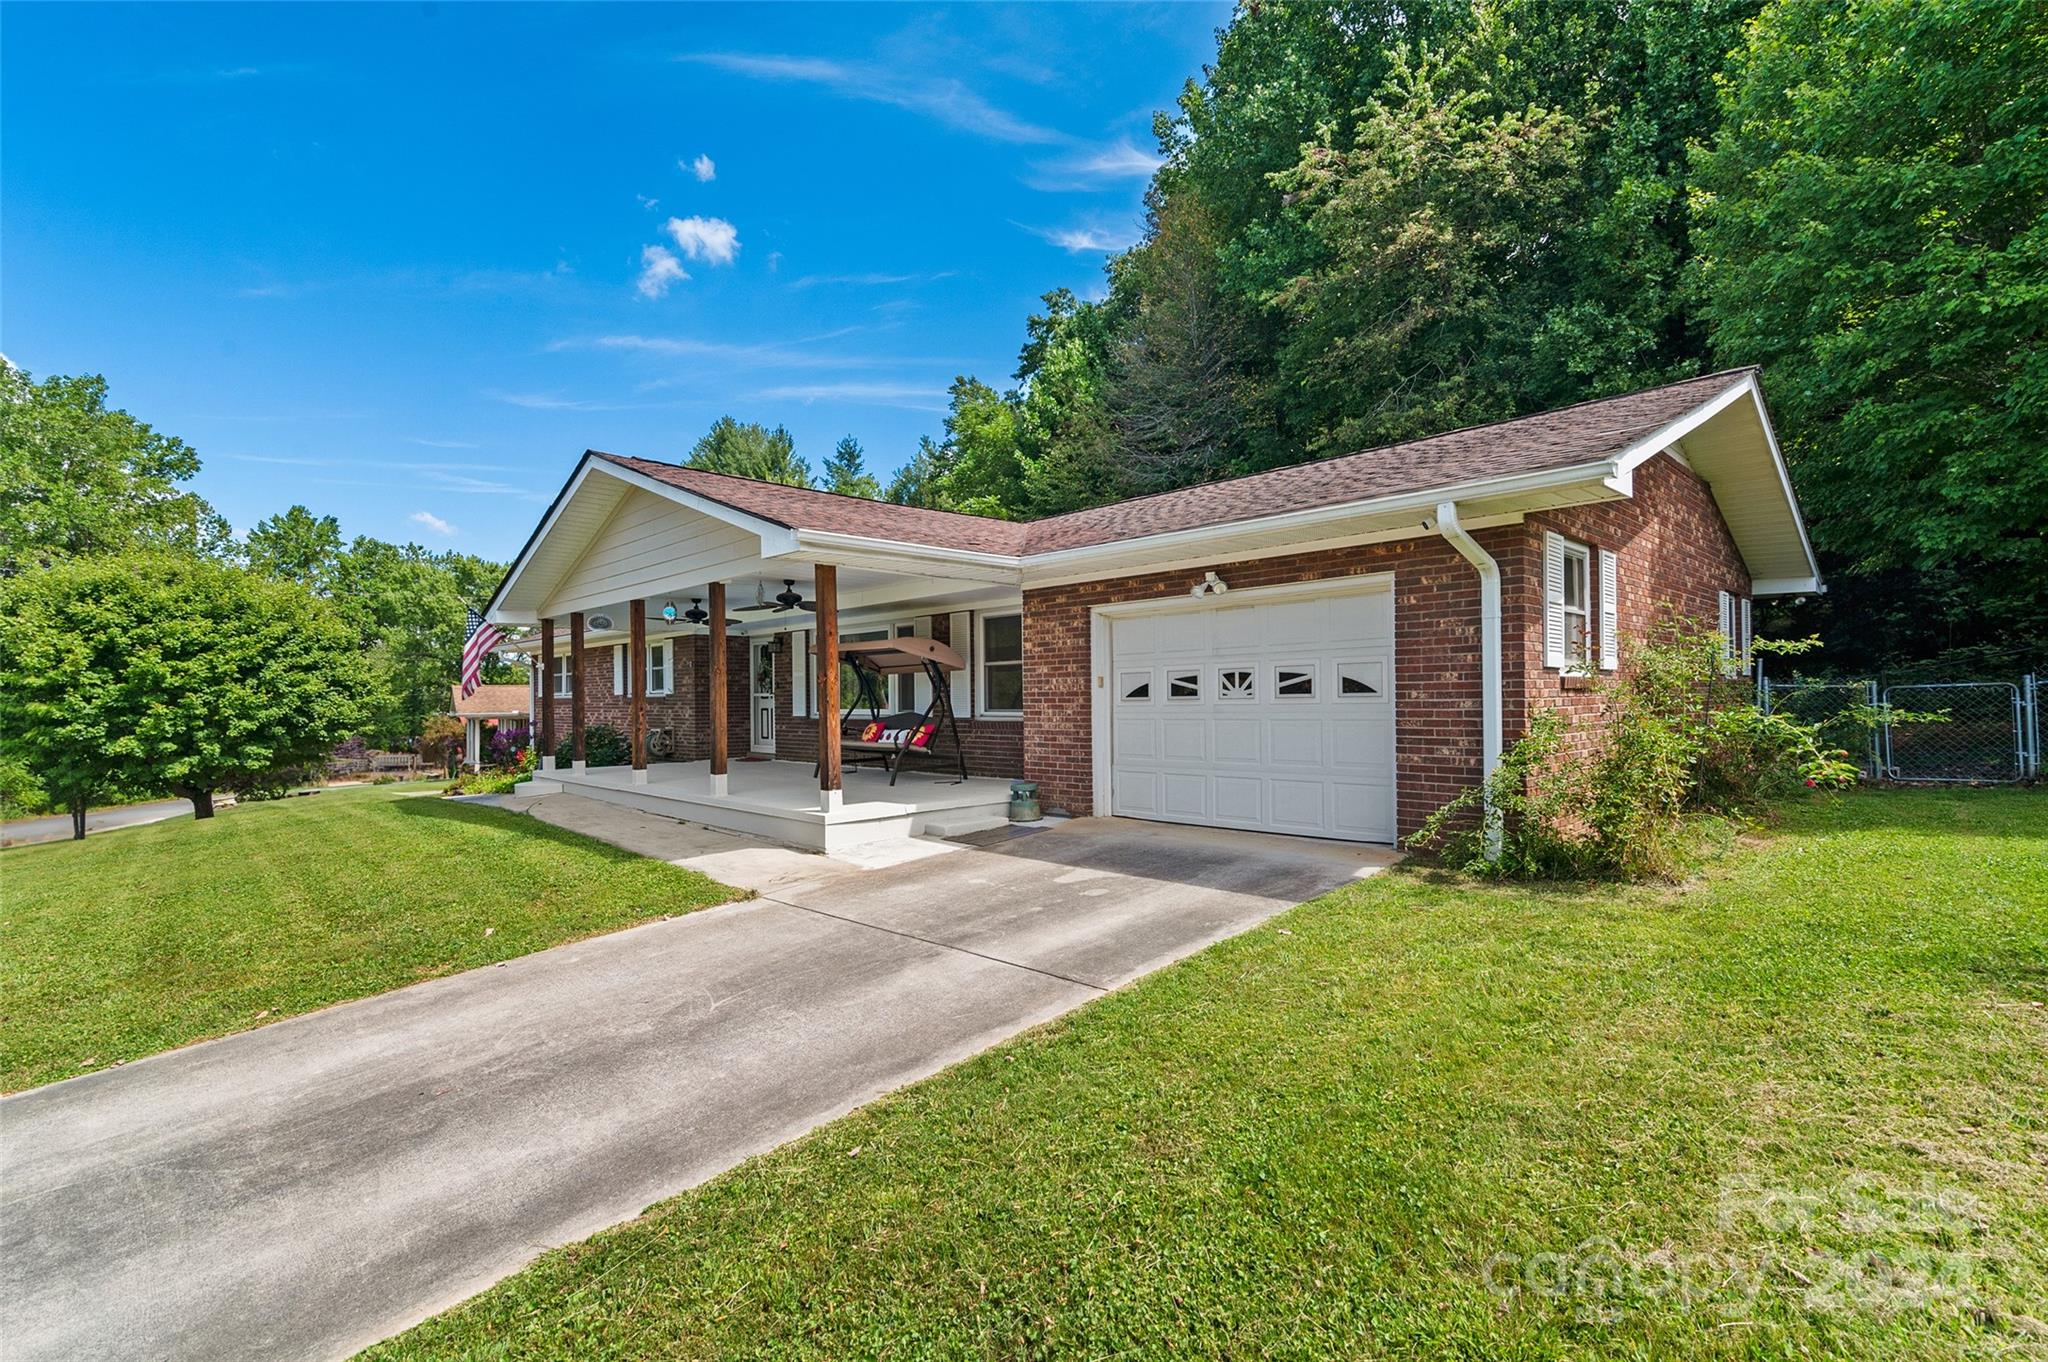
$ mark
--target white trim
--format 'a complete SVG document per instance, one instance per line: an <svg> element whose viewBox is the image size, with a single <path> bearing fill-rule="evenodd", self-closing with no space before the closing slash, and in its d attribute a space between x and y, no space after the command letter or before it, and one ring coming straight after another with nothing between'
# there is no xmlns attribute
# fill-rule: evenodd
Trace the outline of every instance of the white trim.
<svg viewBox="0 0 2048 1362"><path fill-rule="evenodd" d="M612 663L612 695L616 697L627 695L627 670L625 658L627 645L621 642L611 645Z"/></svg>
<svg viewBox="0 0 2048 1362"><path fill-rule="evenodd" d="M1080 564L1121 556L1146 556L1158 549L1205 544L1239 535L1267 533L1405 511L1433 512L1443 500L1468 501L1596 481L1612 474L1612 461L1600 460L1556 469L1485 479L1433 489L1353 501L1259 517L1029 555L1021 560L1026 569L1056 569L1068 563ZM1395 539L1434 533L1422 525L1427 515L1419 515L1413 528L1397 527L1378 537ZM1303 546L1297 540L1271 551L1278 553L1299 552ZM1502 522L1474 517L1469 528ZM1033 577L1033 585L1057 584L1050 578ZM1213 552L1205 560L1217 560Z"/></svg>
<svg viewBox="0 0 2048 1362"><path fill-rule="evenodd" d="M571 699L573 695L573 655L566 651L553 655L550 666L559 670L559 675L549 677L550 687L560 685L561 689L551 689L551 698L564 700Z"/></svg>
<svg viewBox="0 0 2048 1362"><path fill-rule="evenodd" d="M1806 577L1758 579L1752 583L1752 596L1770 596L1816 594L1824 592L1824 585L1817 576Z"/></svg>
<svg viewBox="0 0 2048 1362"><path fill-rule="evenodd" d="M1017 612L1003 611L982 612L976 616L971 666L974 672L975 716L991 720L1021 721L1028 706L1028 697L1024 696L1020 685L1020 707L1014 710L993 708L989 703L986 683L988 660L986 640L986 626L991 619L1017 618L1019 628L1019 656L1015 663L1006 660L995 663L1001 667L1016 666L1022 682L1024 671L1024 617L1021 608Z"/></svg>
<svg viewBox="0 0 2048 1362"><path fill-rule="evenodd" d="M1630 447L1612 460L1614 476L1625 477L1644 463L1664 452L1688 434L1753 390L1756 377L1752 374L1732 384L1727 390L1672 421Z"/></svg>

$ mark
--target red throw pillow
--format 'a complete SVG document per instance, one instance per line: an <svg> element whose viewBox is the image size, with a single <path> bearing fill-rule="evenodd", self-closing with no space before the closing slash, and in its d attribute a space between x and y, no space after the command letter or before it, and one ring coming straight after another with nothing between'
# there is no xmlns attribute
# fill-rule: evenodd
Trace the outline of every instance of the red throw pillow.
<svg viewBox="0 0 2048 1362"><path fill-rule="evenodd" d="M883 725L878 721L871 721L862 728L860 740L864 742L872 742L877 740L883 731Z"/></svg>
<svg viewBox="0 0 2048 1362"><path fill-rule="evenodd" d="M935 724L924 724L910 737L910 746L922 748L927 746L935 730Z"/></svg>

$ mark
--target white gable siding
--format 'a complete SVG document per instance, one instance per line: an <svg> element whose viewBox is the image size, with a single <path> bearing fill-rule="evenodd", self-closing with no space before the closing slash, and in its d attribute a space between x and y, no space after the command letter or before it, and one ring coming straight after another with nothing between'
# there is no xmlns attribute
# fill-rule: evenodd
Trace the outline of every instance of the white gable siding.
<svg viewBox="0 0 2048 1362"><path fill-rule="evenodd" d="M722 565L751 561L760 549L758 537L636 488L627 495L582 558L565 577L542 613L554 616L590 606L610 604L662 590L678 580L715 576Z"/></svg>

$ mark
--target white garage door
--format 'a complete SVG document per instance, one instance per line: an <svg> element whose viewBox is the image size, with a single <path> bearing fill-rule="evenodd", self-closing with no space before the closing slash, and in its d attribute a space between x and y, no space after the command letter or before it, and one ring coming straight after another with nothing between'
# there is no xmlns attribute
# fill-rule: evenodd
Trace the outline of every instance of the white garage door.
<svg viewBox="0 0 2048 1362"><path fill-rule="evenodd" d="M1395 838L1392 594L1384 587L1170 608L1110 619L1111 811L1122 816L1379 842Z"/></svg>

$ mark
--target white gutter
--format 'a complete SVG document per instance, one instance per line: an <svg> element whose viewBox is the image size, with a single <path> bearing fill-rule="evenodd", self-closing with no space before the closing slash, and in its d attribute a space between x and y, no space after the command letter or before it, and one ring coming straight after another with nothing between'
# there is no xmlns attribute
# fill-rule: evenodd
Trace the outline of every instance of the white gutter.
<svg viewBox="0 0 2048 1362"><path fill-rule="evenodd" d="M1478 572L1481 587L1480 616L1482 708L1482 755L1483 789L1488 790L1502 751L1502 603L1500 571L1496 560L1467 533L1459 519L1456 502L1444 500L1436 508L1436 529ZM1483 818L1488 856L1498 858L1502 848L1501 814L1492 804L1490 793L1485 796Z"/></svg>

